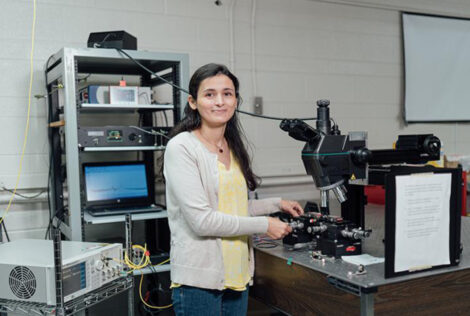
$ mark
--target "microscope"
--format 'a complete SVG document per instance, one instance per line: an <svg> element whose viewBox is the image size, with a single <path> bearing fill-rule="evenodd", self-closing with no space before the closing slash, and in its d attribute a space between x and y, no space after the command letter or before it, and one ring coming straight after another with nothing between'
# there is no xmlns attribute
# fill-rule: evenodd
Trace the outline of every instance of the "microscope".
<svg viewBox="0 0 470 316"><path fill-rule="evenodd" d="M422 164L432 160L439 160L441 144L439 139L432 134L416 135L399 135L394 149L376 150L367 149L367 132L351 132L346 135L342 135L337 124L330 117L329 108L330 100L318 100L317 105L316 129L299 119L285 119L280 123L280 128L288 133L294 139L305 142L301 155L303 163L307 173L312 176L316 187L320 190L320 212L313 214L308 213L298 218L283 219L293 227L293 233L284 239L284 243L293 247L310 239L316 242L316 249L329 256L339 257L343 255L361 254L361 240L370 236L371 230L364 230L364 207L367 202L364 193L364 185L371 184L383 184L386 173L391 171L389 165L405 163L412 164ZM330 191L341 204L341 217L330 215L329 203ZM297 240L294 236L302 236L301 240Z"/></svg>

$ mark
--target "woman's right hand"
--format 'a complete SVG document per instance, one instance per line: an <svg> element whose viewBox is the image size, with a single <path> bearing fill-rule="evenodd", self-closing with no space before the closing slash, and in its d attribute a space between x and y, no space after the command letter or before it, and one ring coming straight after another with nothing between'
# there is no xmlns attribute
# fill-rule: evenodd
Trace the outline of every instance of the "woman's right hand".
<svg viewBox="0 0 470 316"><path fill-rule="evenodd" d="M292 228L286 223L282 221L277 218L272 217L268 217L268 227L267 234L270 238L275 239L280 239L284 237L289 234L292 230Z"/></svg>

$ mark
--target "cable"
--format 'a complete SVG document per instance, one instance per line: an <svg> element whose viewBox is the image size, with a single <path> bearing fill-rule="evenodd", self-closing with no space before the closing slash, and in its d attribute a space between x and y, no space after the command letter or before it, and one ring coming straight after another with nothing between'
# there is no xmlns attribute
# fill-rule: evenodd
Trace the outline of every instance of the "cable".
<svg viewBox="0 0 470 316"><path fill-rule="evenodd" d="M50 189L50 184L52 180L51 176L52 172L53 155L52 150L52 131L50 127L48 130L49 154L49 160L47 184L47 197L48 207L49 223L46 229L46 233L44 239L47 239L50 228L52 224L53 217L52 216L51 202ZM49 98L48 87L48 81L47 74L50 60L55 56L53 54L47 59L44 73L46 96L47 107L48 113L47 112L48 118L48 123L51 123L52 115L49 101L48 96Z"/></svg>
<svg viewBox="0 0 470 316"><path fill-rule="evenodd" d="M51 91L43 95L37 94L33 96L37 99L39 99L46 98L53 93L59 90L64 88L65 87L61 84L56 85L58 86L54 86L54 89L51 89Z"/></svg>
<svg viewBox="0 0 470 316"><path fill-rule="evenodd" d="M53 217L51 212L53 212L52 207L50 189L51 189L52 175L53 154L52 150L53 146L52 137L52 130L50 127L48 130L49 152L49 163L47 185L47 197L48 207L49 223L47 227L44 239L47 239L52 223L53 219L58 213L57 211ZM52 92L48 93L48 81L47 74L50 60L55 56L51 55L46 62L46 65L44 74L46 94L45 96L47 101L48 117L48 123L51 123L52 119L51 107L48 99Z"/></svg>
<svg viewBox="0 0 470 316"><path fill-rule="evenodd" d="M145 92L142 92L138 94L139 99L142 95L145 95L146 102L148 102L148 104L152 104L152 100L151 102L149 95Z"/></svg>
<svg viewBox="0 0 470 316"><path fill-rule="evenodd" d="M269 249L277 247L278 245L276 242L269 238L264 237L259 235L255 235L253 238L253 242L255 246L261 249Z"/></svg>
<svg viewBox="0 0 470 316"><path fill-rule="evenodd" d="M33 12L32 33L31 31L32 37L31 43L30 60L30 79L28 97L27 121L26 123L25 132L22 150L20 158L20 162L15 187L12 194L6 209L0 219L0 224L4 222L5 217L8 213L12 204L16 192L18 187L22 169L25 150L27 142L28 135L30 122L31 104L32 89L33 79L33 64L34 42L35 33L36 13L36 0L33 0Z"/></svg>
<svg viewBox="0 0 470 316"><path fill-rule="evenodd" d="M91 75L91 73L89 73L89 74L82 78L78 78L77 81L77 82L86 81Z"/></svg>
<svg viewBox="0 0 470 316"><path fill-rule="evenodd" d="M330 119L333 123L333 126L337 126L336 123L333 118L330 117Z"/></svg>
<svg viewBox="0 0 470 316"><path fill-rule="evenodd" d="M165 309L169 308L174 305L172 304L171 304L163 306L156 306L148 304L143 298L142 295L142 290L143 276L144 276L142 272L141 277L139 284L139 296L143 304L147 307L153 309ZM168 259L163 261L158 264L157 264L153 266L158 266L166 263L170 261L170 259Z"/></svg>
<svg viewBox="0 0 470 316"><path fill-rule="evenodd" d="M136 60L126 52L123 50L119 48L115 48L118 52L126 56L132 61L146 71L155 76L159 79L185 93L190 94L189 91L181 87L180 87L165 79L151 70L149 69L138 61Z"/></svg>
<svg viewBox="0 0 470 316"><path fill-rule="evenodd" d="M27 196L14 191L3 186L1 189L2 191L6 191L11 193L17 196L27 199L34 199L38 197L42 194L48 190L43 190L36 194L31 196Z"/></svg>
<svg viewBox="0 0 470 316"><path fill-rule="evenodd" d="M46 229L46 231L44 239L47 239L48 234L50 229L50 225L52 225L52 219L53 221L51 206L50 190L51 172L51 163L49 166L47 190L47 197L48 207L49 223Z"/></svg>
<svg viewBox="0 0 470 316"><path fill-rule="evenodd" d="M162 111L161 113L163 114L165 122L166 127L169 127L167 114L166 111Z"/></svg>
<svg viewBox="0 0 470 316"><path fill-rule="evenodd" d="M152 315L150 316L158 315L164 310L152 310L147 307L142 303L140 306L141 306L146 313L146 315Z"/></svg>
<svg viewBox="0 0 470 316"><path fill-rule="evenodd" d="M50 211L50 213L49 222L46 231L44 239L47 239L48 235L53 223L54 218L58 215L61 210L59 209L54 213L53 217ZM64 207L61 218L59 218L59 220L64 221L64 215L65 213L68 209L68 205L64 205Z"/></svg>
<svg viewBox="0 0 470 316"><path fill-rule="evenodd" d="M135 270L139 270L151 264L150 259L150 255L146 247L146 245L144 246L136 245L132 245L132 249L137 249L143 252L142 260L138 263L134 263L129 257L127 252L125 252L124 260L124 264L131 268L131 271Z"/></svg>
<svg viewBox="0 0 470 316"><path fill-rule="evenodd" d="M166 83L185 93L189 94L189 91L183 88L176 85L160 76L143 65L138 61L136 60L126 52L123 50L119 48L115 48L117 51L126 56L132 61L146 71L155 76ZM283 118L268 116L255 114L253 113L247 112L240 110L237 109L237 112L256 117L275 120L279 120L290 119L288 118ZM314 120L317 118L296 118L299 120L305 121L310 120Z"/></svg>
<svg viewBox="0 0 470 316"><path fill-rule="evenodd" d="M264 242L260 242L254 245L257 246L255 247L262 249L270 249L275 248L279 245L275 243L267 241L262 241Z"/></svg>
<svg viewBox="0 0 470 316"><path fill-rule="evenodd" d="M158 203L154 203L155 205L164 208L162 209L166 209L166 205L164 204Z"/></svg>
<svg viewBox="0 0 470 316"><path fill-rule="evenodd" d="M154 130L153 128L151 132L150 132L146 130L136 126L130 126L128 127L133 128L141 131L148 134L153 135L159 135L165 138L170 139L168 136L160 132Z"/></svg>
<svg viewBox="0 0 470 316"><path fill-rule="evenodd" d="M53 220L53 218L57 215L58 211L53 217L49 210L49 220L47 228L46 227L46 232L44 238L46 241L48 238L49 233Z"/></svg>
<svg viewBox="0 0 470 316"><path fill-rule="evenodd" d="M113 33L108 33L103 39L103 40L98 43L94 43L93 46L94 48L98 48L102 47L102 44L110 37L115 37L117 36Z"/></svg>
<svg viewBox="0 0 470 316"><path fill-rule="evenodd" d="M9 234L8 233L7 229L5 225L5 222L2 222L1 224L3 227L5 234L6 237L8 242L10 242Z"/></svg>
<svg viewBox="0 0 470 316"><path fill-rule="evenodd" d="M156 306L148 304L142 297L142 288L143 278L144 274L140 270L148 266L153 271L152 267L162 265L170 261L170 259L167 259L157 264L153 265L150 260L150 254L146 246L132 245L132 249L137 249L143 252L143 256L139 263L136 263L131 260L130 259L127 252L125 252L124 257L124 261L120 260L116 258L106 258L126 265L132 269L127 273L131 273L135 270L139 270L141 273L141 277L139 287L139 296L143 304L148 307L152 309L164 309L168 308L172 306L172 304L167 305L163 306Z"/></svg>
<svg viewBox="0 0 470 316"><path fill-rule="evenodd" d="M241 110L237 110L237 112L248 115L252 116L257 117L274 120L281 120L281 121L285 119L293 119L291 118L284 118L269 116L256 114L248 112L243 111ZM298 120L305 121L312 120L316 120L316 117L312 117L310 118L297 118Z"/></svg>

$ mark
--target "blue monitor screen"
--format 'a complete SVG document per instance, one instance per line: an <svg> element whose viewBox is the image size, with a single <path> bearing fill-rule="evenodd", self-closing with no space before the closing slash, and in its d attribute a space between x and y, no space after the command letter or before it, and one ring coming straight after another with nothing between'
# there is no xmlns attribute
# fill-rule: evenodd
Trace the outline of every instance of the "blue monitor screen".
<svg viewBox="0 0 470 316"><path fill-rule="evenodd" d="M145 164L126 164L124 165L92 166L85 166L84 170L86 185L86 191L87 201L101 201L131 198L144 198L148 196L148 191Z"/></svg>

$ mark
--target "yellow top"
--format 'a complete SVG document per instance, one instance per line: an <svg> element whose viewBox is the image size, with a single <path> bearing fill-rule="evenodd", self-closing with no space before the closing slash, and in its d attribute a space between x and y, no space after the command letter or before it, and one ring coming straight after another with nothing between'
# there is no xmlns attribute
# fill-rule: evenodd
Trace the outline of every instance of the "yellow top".
<svg viewBox="0 0 470 316"><path fill-rule="evenodd" d="M231 162L228 171L223 163L218 162L219 178L218 208L222 213L238 216L248 216L248 202L246 181L238 164L230 151ZM241 291L245 290L250 279L249 262L248 236L226 237L222 238L222 249L225 272L225 288Z"/></svg>
<svg viewBox="0 0 470 316"><path fill-rule="evenodd" d="M248 203L247 188L245 179L238 164L230 151L230 167L228 171L224 164L218 161L219 178L218 203L218 210L226 214L241 216L248 216ZM240 291L244 291L250 279L249 262L248 236L238 236L234 237L222 237L222 250L225 272L225 288ZM171 288L179 287L182 284L172 283Z"/></svg>

